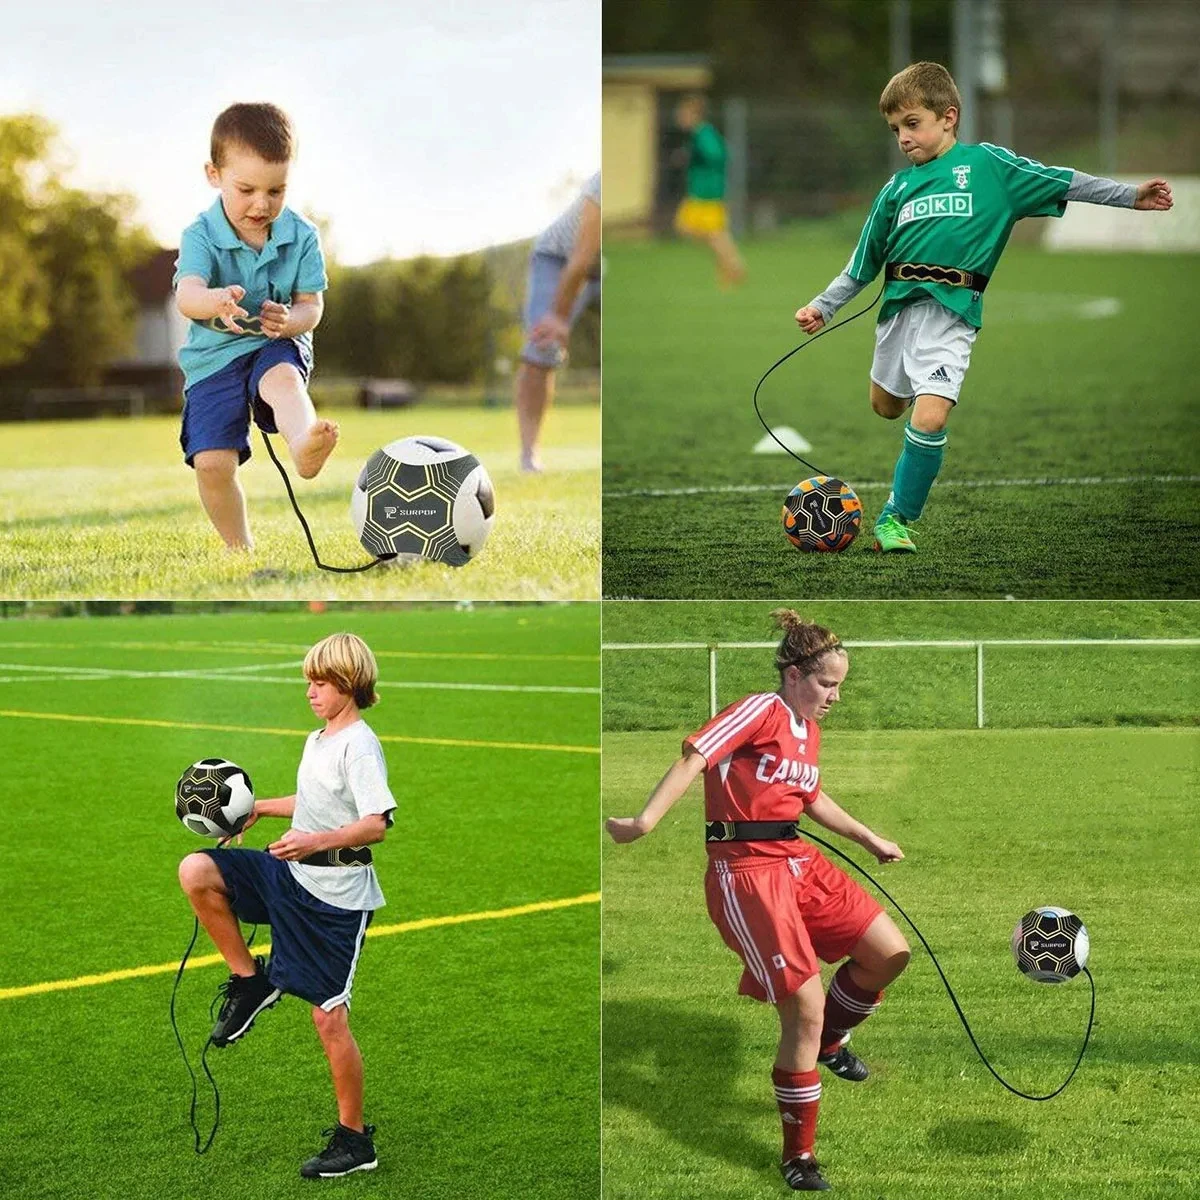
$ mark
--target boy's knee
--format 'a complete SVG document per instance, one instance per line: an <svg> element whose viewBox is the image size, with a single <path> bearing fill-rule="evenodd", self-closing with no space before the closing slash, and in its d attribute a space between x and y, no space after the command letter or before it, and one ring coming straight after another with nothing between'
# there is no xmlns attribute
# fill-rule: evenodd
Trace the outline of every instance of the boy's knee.
<svg viewBox="0 0 1200 1200"><path fill-rule="evenodd" d="M186 892L201 890L218 885L221 881L220 871L209 855L200 852L190 853L181 861L178 872L181 888Z"/></svg>
<svg viewBox="0 0 1200 1200"><path fill-rule="evenodd" d="M885 419L894 420L902 416L907 410L909 404L907 400L894 396L876 385L872 385L870 396L870 401L873 411Z"/></svg>
<svg viewBox="0 0 1200 1200"><path fill-rule="evenodd" d="M327 1010L315 1005L312 1010L313 1022L322 1038L339 1036L342 1032L348 1032L348 1011L344 1003L331 1010Z"/></svg>
<svg viewBox="0 0 1200 1200"><path fill-rule="evenodd" d="M237 469L238 457L235 451L200 451L194 456L193 467L199 482L203 484L218 484L232 481Z"/></svg>
<svg viewBox="0 0 1200 1200"><path fill-rule="evenodd" d="M945 397L923 394L916 399L910 419L910 426L919 432L927 434L937 434L945 430L949 415L955 406L953 401Z"/></svg>
<svg viewBox="0 0 1200 1200"><path fill-rule="evenodd" d="M285 388L293 390L305 390L305 380L299 369L293 363L281 362L275 364L263 373L259 386L260 392L263 386Z"/></svg>
<svg viewBox="0 0 1200 1200"><path fill-rule="evenodd" d="M929 434L936 434L944 431L947 424L947 419L946 415L934 413L914 413L909 422L912 428L922 433Z"/></svg>

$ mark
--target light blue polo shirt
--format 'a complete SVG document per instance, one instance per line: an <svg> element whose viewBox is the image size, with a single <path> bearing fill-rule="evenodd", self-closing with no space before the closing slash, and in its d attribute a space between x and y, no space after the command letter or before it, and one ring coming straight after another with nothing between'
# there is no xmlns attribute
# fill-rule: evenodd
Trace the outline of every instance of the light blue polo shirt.
<svg viewBox="0 0 1200 1200"><path fill-rule="evenodd" d="M329 286L317 229L312 223L285 206L271 225L268 240L260 252L242 241L230 225L220 198L182 233L173 286L183 277L198 276L210 287L242 286L246 293L240 305L251 317L236 319L246 333L233 334L218 320L189 322L188 337L178 356L185 378L185 389L217 372L241 356L256 351L273 340L258 332L260 308L265 299L290 305L294 294L323 292ZM294 339L312 353L312 337L310 331Z"/></svg>

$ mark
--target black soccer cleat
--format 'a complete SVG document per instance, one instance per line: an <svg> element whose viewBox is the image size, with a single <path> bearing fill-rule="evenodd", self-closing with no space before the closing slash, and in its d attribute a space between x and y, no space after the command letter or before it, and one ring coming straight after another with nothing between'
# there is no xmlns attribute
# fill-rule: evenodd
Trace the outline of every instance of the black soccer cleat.
<svg viewBox="0 0 1200 1200"><path fill-rule="evenodd" d="M799 1156L781 1164L780 1169L787 1184L792 1190L803 1191L811 1191L832 1190L830 1185L821 1174L819 1166L815 1159L810 1156Z"/></svg>
<svg viewBox="0 0 1200 1200"><path fill-rule="evenodd" d="M322 1131L322 1136L330 1137L329 1143L321 1153L305 1162L299 1170L303 1178L325 1178L341 1176L354 1172L376 1169L377 1159L373 1142L374 1126L366 1125L361 1133L350 1129L340 1123L333 1128Z"/></svg>
<svg viewBox="0 0 1200 1200"><path fill-rule="evenodd" d="M865 1063L848 1048L849 1037L847 1036L834 1054L819 1056L817 1062L840 1078L855 1082L866 1081L870 1073Z"/></svg>
<svg viewBox="0 0 1200 1200"><path fill-rule="evenodd" d="M276 1004L281 997L281 991L270 983L262 956L256 958L256 974L250 978L232 975L218 990L223 1002L211 1035L212 1044L218 1047L227 1046L242 1037L251 1027L258 1013Z"/></svg>

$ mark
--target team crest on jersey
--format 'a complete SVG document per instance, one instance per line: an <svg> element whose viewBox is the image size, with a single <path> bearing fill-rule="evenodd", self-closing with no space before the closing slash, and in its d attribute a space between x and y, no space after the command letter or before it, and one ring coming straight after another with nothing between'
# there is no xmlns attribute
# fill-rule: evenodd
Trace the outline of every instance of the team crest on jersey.
<svg viewBox="0 0 1200 1200"><path fill-rule="evenodd" d="M955 176L956 184L959 189L967 189L971 167L968 165L954 166L952 169Z"/></svg>

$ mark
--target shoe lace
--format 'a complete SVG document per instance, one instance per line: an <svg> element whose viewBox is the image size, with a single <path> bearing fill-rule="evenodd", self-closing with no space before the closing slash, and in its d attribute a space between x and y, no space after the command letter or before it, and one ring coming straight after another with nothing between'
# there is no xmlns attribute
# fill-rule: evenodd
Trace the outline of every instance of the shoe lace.
<svg viewBox="0 0 1200 1200"><path fill-rule="evenodd" d="M915 541L918 536L912 526L902 521L899 517L892 513L888 513L878 523L881 528L888 533Z"/></svg>
<svg viewBox="0 0 1200 1200"><path fill-rule="evenodd" d="M345 1146L348 1140L344 1129L340 1125L322 1130L321 1137L330 1139L322 1155L327 1155Z"/></svg>
<svg viewBox="0 0 1200 1200"><path fill-rule="evenodd" d="M220 1002L219 1018L223 1019L237 1000L238 994L245 982L244 978L232 973L223 984L218 985L217 994L210 1005L210 1019L214 1010Z"/></svg>

